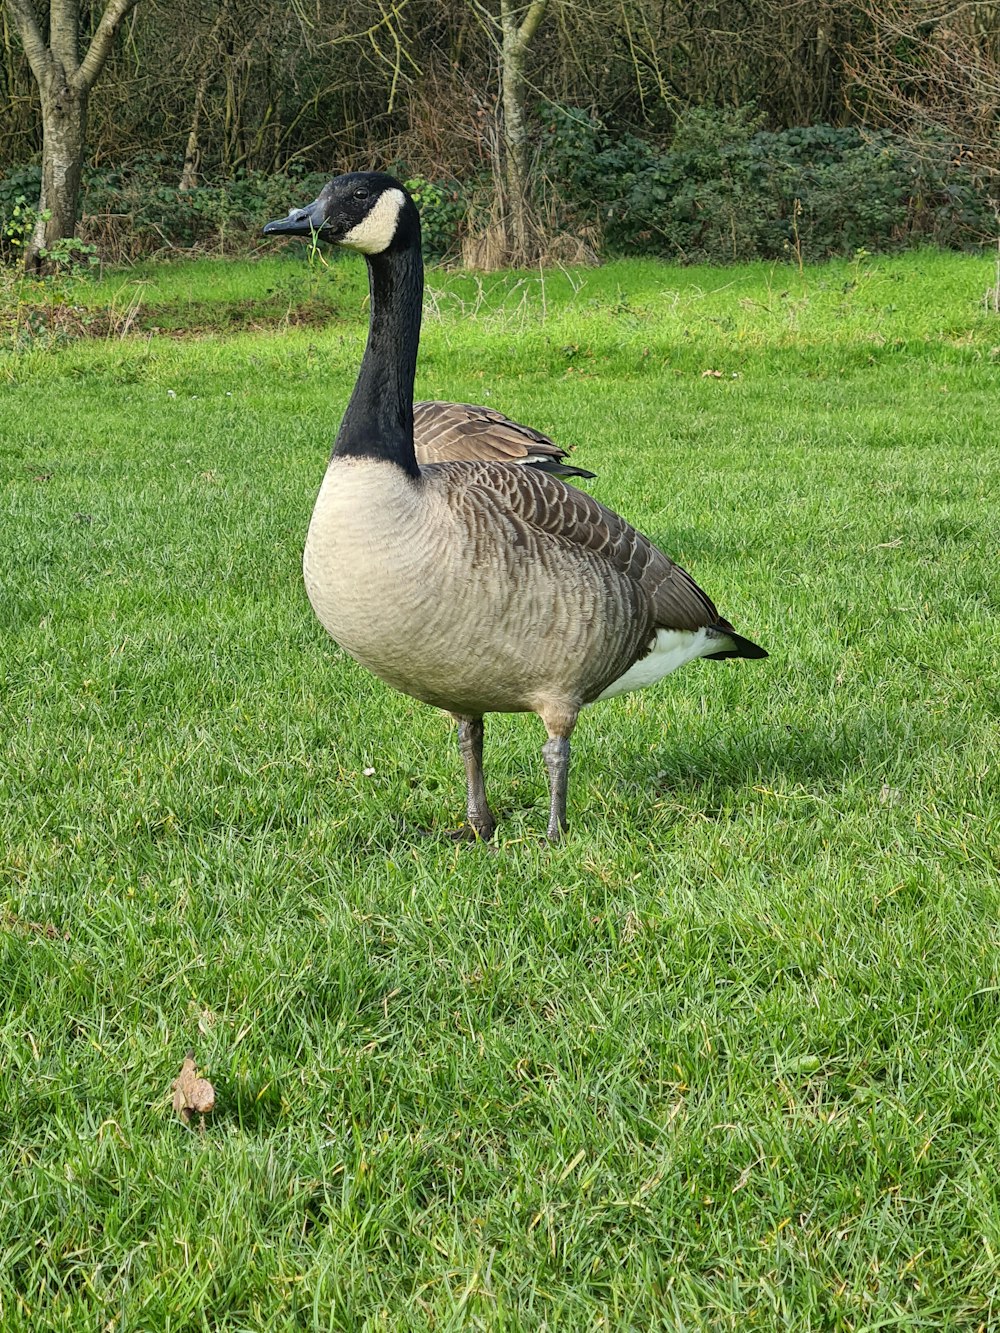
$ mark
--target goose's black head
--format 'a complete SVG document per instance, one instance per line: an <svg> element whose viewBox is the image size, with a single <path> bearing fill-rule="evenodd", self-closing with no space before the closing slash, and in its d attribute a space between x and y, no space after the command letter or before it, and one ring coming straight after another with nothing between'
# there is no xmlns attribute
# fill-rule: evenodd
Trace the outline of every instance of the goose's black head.
<svg viewBox="0 0 1000 1333"><path fill-rule="evenodd" d="M411 198L399 181L387 174L358 172L339 176L329 182L314 201L305 207L291 210L286 218L270 222L263 228L263 235L317 236L321 239L370 255L408 248L419 241L419 216Z"/></svg>

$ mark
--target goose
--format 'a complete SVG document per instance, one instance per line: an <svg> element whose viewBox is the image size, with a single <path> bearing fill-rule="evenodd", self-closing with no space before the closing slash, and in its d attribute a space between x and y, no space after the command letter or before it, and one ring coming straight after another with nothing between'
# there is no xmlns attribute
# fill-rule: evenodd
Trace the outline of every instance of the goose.
<svg viewBox="0 0 1000 1333"><path fill-rule="evenodd" d="M415 454L413 397L423 286L419 212L401 182L383 173L349 173L332 179L312 203L264 226L265 236L311 235L363 254L368 265L371 300L367 343L309 524L303 559L304 583L317 618L342 649L394 689L448 712L455 719L466 777L468 826L459 834L488 841L497 829L483 774L484 714L535 712L547 730L542 755L549 781L548 841L556 844L565 832L571 737L582 707L651 684L693 659L765 658L766 650L736 632L693 579L623 518L587 494L544 471L492 459L420 465Z"/></svg>

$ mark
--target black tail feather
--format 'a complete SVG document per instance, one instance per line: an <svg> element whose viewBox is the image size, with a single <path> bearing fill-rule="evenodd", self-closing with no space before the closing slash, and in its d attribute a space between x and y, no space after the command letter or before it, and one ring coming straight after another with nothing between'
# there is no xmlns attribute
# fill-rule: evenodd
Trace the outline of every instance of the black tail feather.
<svg viewBox="0 0 1000 1333"><path fill-rule="evenodd" d="M708 627L709 633L716 634L729 641L730 646L718 652L704 655L707 660L723 660L733 658L764 659L770 656L765 649L738 633L725 621Z"/></svg>

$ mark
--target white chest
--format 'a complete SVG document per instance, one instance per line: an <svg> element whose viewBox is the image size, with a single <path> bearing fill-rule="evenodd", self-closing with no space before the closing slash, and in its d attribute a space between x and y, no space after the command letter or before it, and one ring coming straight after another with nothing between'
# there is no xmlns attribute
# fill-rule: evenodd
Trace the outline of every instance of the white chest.
<svg viewBox="0 0 1000 1333"><path fill-rule="evenodd" d="M418 507L418 488L402 470L388 463L333 460L329 466L315 504L307 536L303 561L306 589L317 613L335 638L334 626L343 616L349 620L363 608L365 619L376 618L387 591L413 579L424 558L423 525Z"/></svg>
<svg viewBox="0 0 1000 1333"><path fill-rule="evenodd" d="M339 645L377 674L411 693L416 692L414 682L439 650L449 600L448 563L443 557L448 541L448 513L438 514L427 488L390 463L334 460L328 469L314 509L305 546L303 565L306 590L319 621Z"/></svg>

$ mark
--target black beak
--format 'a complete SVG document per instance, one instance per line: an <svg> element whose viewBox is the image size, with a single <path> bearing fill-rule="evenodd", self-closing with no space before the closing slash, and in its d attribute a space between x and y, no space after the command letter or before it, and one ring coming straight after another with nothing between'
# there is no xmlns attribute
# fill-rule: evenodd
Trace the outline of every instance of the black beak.
<svg viewBox="0 0 1000 1333"><path fill-rule="evenodd" d="M286 218L269 222L264 226L262 235L310 236L321 231L324 222L324 218L317 199L305 207L291 210Z"/></svg>

